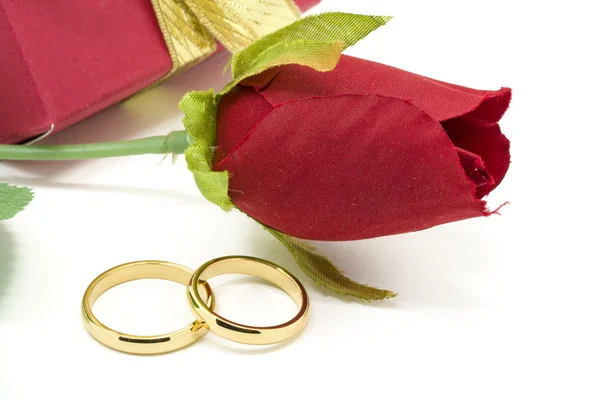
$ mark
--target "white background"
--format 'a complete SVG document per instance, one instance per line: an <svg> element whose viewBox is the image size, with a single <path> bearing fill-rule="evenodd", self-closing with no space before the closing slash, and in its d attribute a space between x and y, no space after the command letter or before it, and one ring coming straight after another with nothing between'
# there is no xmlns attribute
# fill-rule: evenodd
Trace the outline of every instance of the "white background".
<svg viewBox="0 0 600 400"><path fill-rule="evenodd" d="M514 100L501 125L512 142L512 166L503 184L489 197L490 208L510 200L500 216L464 221L416 233L357 242L317 244L320 249L357 280L399 292L393 300L368 305L339 298L311 283L277 241L239 212L224 213L200 196L182 158L175 165L157 155L81 162L17 162L0 164L0 180L35 187L36 199L19 217L0 225L0 400L49 398L80 399L274 398L523 399L600 399L599 260L595 250L598 240L598 102L597 21L591 2L326 0L310 13L332 10L395 16L394 20L346 52L456 84L483 89L514 88ZM143 357L118 353L95 342L83 329L79 310L81 297L89 282L101 272L120 263L142 259L166 259L194 268L211 258L231 254L256 255L280 264L295 273L306 285L313 305L309 326L294 342L263 349L234 345L209 334L189 348L163 356ZM229 56L222 53L153 90L107 110L47 140L47 144L115 140L165 134L182 126L177 103L186 90L222 87L228 79L220 74ZM150 281L122 285L100 299L95 310L111 326L134 333L156 333L178 328L193 320L180 284ZM290 300L275 289L245 279L215 283L219 312L243 322L261 324L282 321L294 313Z"/></svg>

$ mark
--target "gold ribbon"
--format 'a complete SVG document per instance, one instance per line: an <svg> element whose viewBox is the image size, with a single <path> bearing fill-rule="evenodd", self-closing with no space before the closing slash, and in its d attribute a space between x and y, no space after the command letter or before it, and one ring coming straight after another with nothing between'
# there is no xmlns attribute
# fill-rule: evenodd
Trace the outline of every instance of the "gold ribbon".
<svg viewBox="0 0 600 400"><path fill-rule="evenodd" d="M241 50L263 36L290 24L300 18L300 11L292 0L151 0L161 30L173 63L172 69L161 81L203 60L216 51L217 41L223 44L225 48L231 52L235 52Z"/></svg>

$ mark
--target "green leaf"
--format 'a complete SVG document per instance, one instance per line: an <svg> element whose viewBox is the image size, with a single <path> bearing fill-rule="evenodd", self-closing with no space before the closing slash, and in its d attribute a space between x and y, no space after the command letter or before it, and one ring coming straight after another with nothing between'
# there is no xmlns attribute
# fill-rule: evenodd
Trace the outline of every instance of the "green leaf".
<svg viewBox="0 0 600 400"><path fill-rule="evenodd" d="M187 93L179 104L180 108L185 114L183 122L191 142L185 153L188 168L193 174L197 186L205 198L220 207L225 211L229 211L234 207L228 195L229 172L225 171L212 171L213 151L216 140L216 118L217 108L215 96L212 90L201 92L193 92Z"/></svg>
<svg viewBox="0 0 600 400"><path fill-rule="evenodd" d="M241 81L249 77L260 73L272 67L288 64L297 64L307 66L323 72L331 70L336 66L343 51L365 37L370 33L386 23L392 17L376 16L369 16L337 12L331 12L306 17L270 34L265 36L246 48L234 54L231 61L233 81L223 89L220 95L225 94Z"/></svg>
<svg viewBox="0 0 600 400"><path fill-rule="evenodd" d="M6 220L12 218L26 207L30 203L33 198L33 194L30 188L24 187L18 187L9 185L6 183L0 183L0 220Z"/></svg>
<svg viewBox="0 0 600 400"><path fill-rule="evenodd" d="M296 238L287 235L264 225L262 226L268 231L288 249L304 272L317 283L323 285L339 294L352 296L364 300L381 300L391 298L397 295L391 291L374 288L366 285L360 284L348 278L325 257L319 254L305 243Z"/></svg>

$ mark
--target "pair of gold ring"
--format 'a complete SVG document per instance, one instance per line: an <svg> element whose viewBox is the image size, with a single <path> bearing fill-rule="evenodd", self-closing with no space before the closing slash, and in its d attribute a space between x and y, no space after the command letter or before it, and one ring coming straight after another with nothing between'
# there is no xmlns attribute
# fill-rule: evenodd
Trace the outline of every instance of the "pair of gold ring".
<svg viewBox="0 0 600 400"><path fill-rule="evenodd" d="M257 345L273 344L293 337L303 329L307 321L309 306L308 296L302 284L286 270L277 265L261 259L244 256L228 256L209 261L195 271L178 264L162 261L140 261L123 264L113 268L99 275L88 287L83 297L82 310L85 328L99 342L109 347L123 352L137 354L156 354L170 352L188 346L204 335L208 330L227 339L242 343ZM119 284L140 279L160 279L173 281L187 286L187 295L191 308L199 318L184 328L168 334L149 336L132 335L116 331L102 324L92 312L92 308L97 299L106 291ZM280 325L264 327L248 326L231 321L214 312L215 302L214 294L208 282L209 279L224 274L243 274L256 276L266 280L281 288L292 297L299 309L298 313L289 321Z"/></svg>

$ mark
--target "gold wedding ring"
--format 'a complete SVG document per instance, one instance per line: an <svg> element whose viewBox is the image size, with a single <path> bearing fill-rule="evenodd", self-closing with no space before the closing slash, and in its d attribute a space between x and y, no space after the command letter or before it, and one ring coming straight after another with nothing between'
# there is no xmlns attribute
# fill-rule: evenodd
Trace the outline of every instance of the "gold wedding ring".
<svg viewBox="0 0 600 400"><path fill-rule="evenodd" d="M306 324L308 316L309 302L305 289L297 279L283 268L262 259L244 256L229 256L212 260L199 267L195 272L178 264L162 261L138 261L119 265L99 275L88 287L83 297L82 310L85 329L99 342L113 349L132 354L157 354L169 352L188 346L197 340L209 330L218 335L236 342L257 345L271 344L287 340L300 332ZM92 308L97 299L106 291L120 284L138 279L160 279L173 281L187 286L188 300L193 309L200 318L184 328L168 334L149 336L132 335L116 331L101 323L92 312ZM284 290L297 304L299 311L291 320L279 325L263 327L248 326L228 320L213 311L215 302L213 292L207 280L222 274L240 274L251 275L267 280Z"/></svg>
<svg viewBox="0 0 600 400"><path fill-rule="evenodd" d="M188 298L193 309L206 323L209 330L218 335L233 341L248 344L259 345L272 344L286 340L298 334L305 327L308 317L309 303L307 294L301 283L292 275L284 269L276 265L261 259L244 256L231 256L214 259L206 263L195 271L189 282L188 291ZM214 312L210 306L201 297L198 289L204 285L208 279L224 274L241 274L252 275L266 280L281 288L292 297L299 309L298 313L290 320L280 325L265 327L248 326L231 321Z"/></svg>
<svg viewBox="0 0 600 400"><path fill-rule="evenodd" d="M116 331L106 326L99 321L92 312L92 308L97 299L105 292L115 286L130 281L142 279L160 279L172 281L187 286L194 271L178 264L161 261L138 261L120 265L109 270L98 276L89 286L84 295L82 303L82 310L85 328L99 342L113 349L132 354L157 354L169 352L188 346L204 335L207 331L205 322L201 320L196 320L184 328L174 332L162 335L144 336L132 335ZM214 308L214 297L210 287L206 282L195 286L202 289L210 309Z"/></svg>

